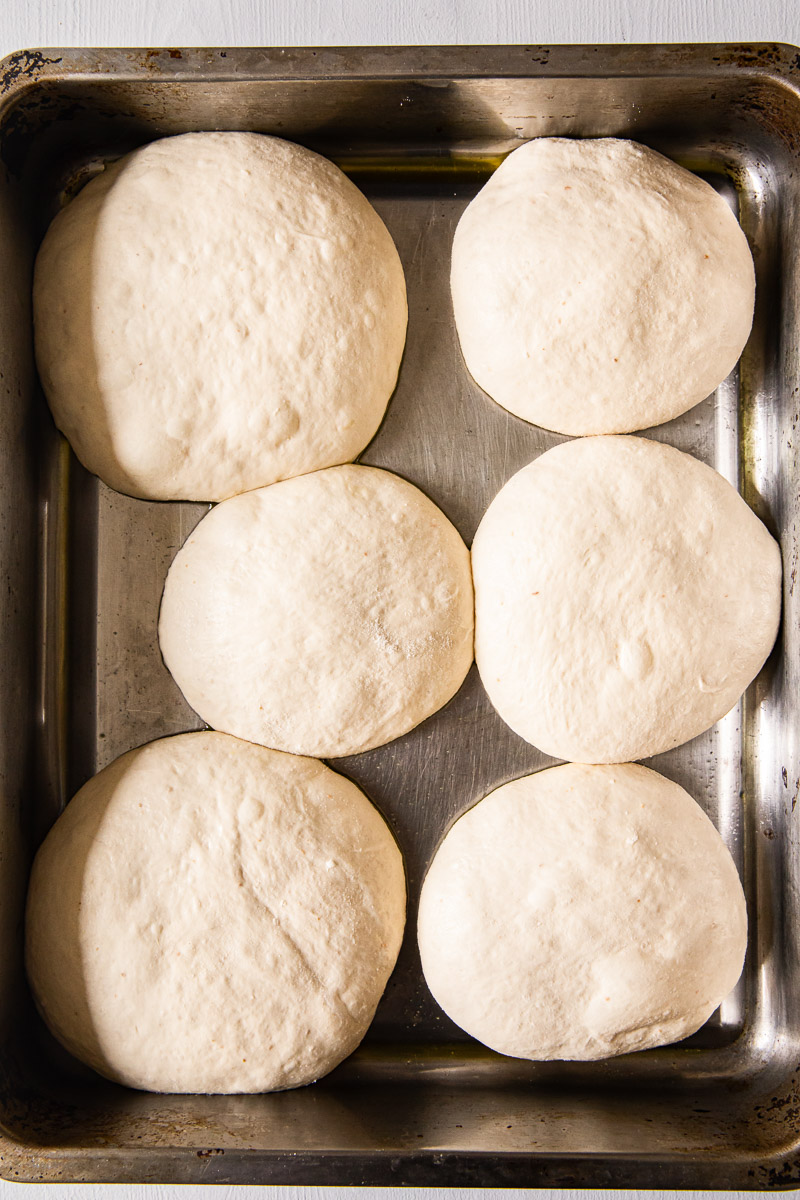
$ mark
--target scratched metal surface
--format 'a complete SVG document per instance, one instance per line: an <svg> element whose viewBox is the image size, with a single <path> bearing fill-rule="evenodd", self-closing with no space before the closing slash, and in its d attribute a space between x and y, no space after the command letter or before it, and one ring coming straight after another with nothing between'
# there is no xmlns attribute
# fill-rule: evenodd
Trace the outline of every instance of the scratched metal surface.
<svg viewBox="0 0 800 1200"><path fill-rule="evenodd" d="M291 1098L168 1098L139 1096L86 1080L37 1029L53 1119L37 1116L40 1141L78 1154L68 1178L139 1178L148 1150L174 1148L173 1158L146 1161L155 1178L196 1179L185 1149L198 1144L227 1147L228 1161L202 1177L234 1181L560 1182L547 1163L583 1156L560 1180L593 1182L592 1164L602 1156L608 1180L623 1184L765 1186L764 1177L732 1166L768 1158L794 1142L777 1115L762 1136L752 1098L771 1088L789 1110L798 1045L794 807L800 778L795 700L798 668L794 598L797 492L793 265L784 249L797 244L797 198L789 182L794 124L800 145L800 107L788 109L790 68L770 55L750 68L707 52L608 51L600 76L590 49L488 51L415 51L413 79L396 51L232 52L183 52L197 73L193 91L180 63L119 51L103 89L77 70L87 62L73 51L75 77L60 96L51 88L20 179L32 206L32 245L63 197L102 163L150 136L201 127L264 128L295 138L338 159L370 196L395 238L406 271L410 314L408 340L397 389L382 427L360 460L397 472L424 489L469 540L489 502L510 475L561 439L507 414L470 381L458 348L448 294L449 246L460 214L500 156L521 138L543 133L634 134L707 176L738 211L755 253L758 279L757 321L739 372L686 416L647 433L703 458L735 484L783 541L786 565L786 617L780 646L740 706L713 730L650 763L690 791L718 825L742 872L752 923L743 982L702 1031L680 1046L597 1064L526 1064L500 1058L476 1046L436 1008L421 977L414 933L417 896L427 863L451 820L501 782L552 762L512 733L491 709L474 668L458 695L442 711L391 745L330 764L359 783L391 823L406 859L410 917L400 960L363 1048L326 1083ZM161 589L173 556L208 505L146 503L116 494L80 469L50 425L39 399L31 400L40 483L40 569L31 611L39 613L34 841L79 785L117 755L152 738L200 727L160 660L155 632ZM45 1154L34 1161L18 1153L24 1178L56 1177ZM391 1176L390 1156L424 1149L432 1156ZM57 82L66 70L57 52L40 70ZM771 92L764 81L777 60L784 74ZM234 1157L246 1148L264 1151L255 1166ZM354 64L375 82L347 85ZM448 1155L449 1178L437 1174L436 1154ZM130 1149L111 1164L101 1146ZM274 1152L303 1157L295 1171ZM79 1108L67 1110L71 1087L80 1089Z"/></svg>

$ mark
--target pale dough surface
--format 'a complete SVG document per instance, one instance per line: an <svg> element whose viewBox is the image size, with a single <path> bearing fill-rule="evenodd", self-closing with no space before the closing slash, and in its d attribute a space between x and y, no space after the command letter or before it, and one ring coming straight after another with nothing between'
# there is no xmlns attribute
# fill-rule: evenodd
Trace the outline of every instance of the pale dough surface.
<svg viewBox="0 0 800 1200"><path fill-rule="evenodd" d="M415 487L387 471L350 464L286 481L223 502L201 521L174 560L166 580L159 622L159 639L164 660L191 706L213 727L282 750L325 757L357 753L397 738L437 710L458 691L473 658L473 599L469 554L460 536L441 511Z"/></svg>
<svg viewBox="0 0 800 1200"><path fill-rule="evenodd" d="M467 208L454 236L451 280L456 323L466 365L476 381L495 400L516 415L548 429L574 435L625 432L660 424L682 413L710 394L734 367L751 329L754 301L754 269L746 237L726 202L706 182L645 146L619 139L577 140L540 137L513 151Z"/></svg>
<svg viewBox="0 0 800 1200"><path fill-rule="evenodd" d="M39 372L54 418L84 465L120 492L156 499L218 500L283 478L354 459L375 433L395 384L405 338L407 312L403 271L392 239L373 207L337 167L315 153L277 138L247 133L198 133L161 139L129 154L88 183L52 222L37 257L34 285L35 342Z"/></svg>
<svg viewBox="0 0 800 1200"><path fill-rule="evenodd" d="M680 787L641 765L592 766L566 764L503 785L460 818L448 832L431 865L421 895L418 932L424 976L438 1004L468 1033L503 1054L530 1059L597 1059L672 1042L696 1031L735 985L744 959L747 929L745 901L736 868L719 834L694 800Z"/></svg>
<svg viewBox="0 0 800 1200"><path fill-rule="evenodd" d="M633 436L583 438L554 447L512 477L493 500L476 533L472 554L476 601L476 658L482 681L499 715L521 736L551 756L577 762L623 762L655 755L697 736L730 710L764 663L776 637L781 606L781 562L778 544L734 489L713 469L675 448Z"/></svg>
<svg viewBox="0 0 800 1200"><path fill-rule="evenodd" d="M397 958L404 925L405 885L401 855L383 819L354 784L315 761L281 754L215 732L165 738L122 756L83 786L54 826L36 856L28 897L26 942L28 974L39 1008L52 1031L73 1054L106 1076L133 1087L162 1092L255 1092L299 1086L322 1076L359 1045Z"/></svg>

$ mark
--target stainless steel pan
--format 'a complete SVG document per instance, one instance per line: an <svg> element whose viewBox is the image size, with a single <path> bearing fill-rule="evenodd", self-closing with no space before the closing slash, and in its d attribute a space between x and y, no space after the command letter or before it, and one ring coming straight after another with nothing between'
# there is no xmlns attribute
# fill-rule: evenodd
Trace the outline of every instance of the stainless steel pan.
<svg viewBox="0 0 800 1200"><path fill-rule="evenodd" d="M0 941L0 1172L9 1179L774 1188L800 1185L799 808L800 786L798 512L800 505L798 323L800 220L800 52L788 46L512 47L282 50L56 50L15 54L0 65ZM118 754L151 738L199 726L160 661L155 627L161 588L171 558L206 506L141 502L113 493L81 469L55 431L36 382L31 350L30 275L35 248L58 205L102 162L154 137L197 129L250 129L292 138L337 160L370 196L396 239L409 280L410 326L400 382L381 429L361 460L394 470L424 488L469 539L491 498L512 472L559 439L505 413L470 382L457 347L448 293L449 245L462 207L518 140L544 134L635 137L703 174L735 205L754 251L758 280L757 319L738 374L692 412L648 434L688 450L721 469L782 541L785 568L784 619L778 647L739 707L714 730L652 763L688 788L718 824L742 870L752 931L743 983L704 1029L686 1043L603 1063L534 1065L501 1058L469 1041L434 1005L421 978L414 936L416 897L429 857L450 820L500 782L546 764L546 758L512 734L490 708L474 671L447 709L388 747L332 764L361 784L395 829L406 857L411 895L408 932L398 966L363 1048L326 1081L293 1093L243 1097L170 1097L131 1092L95 1078L53 1044L34 1015L21 967L21 918L29 858L64 802L87 777Z"/></svg>

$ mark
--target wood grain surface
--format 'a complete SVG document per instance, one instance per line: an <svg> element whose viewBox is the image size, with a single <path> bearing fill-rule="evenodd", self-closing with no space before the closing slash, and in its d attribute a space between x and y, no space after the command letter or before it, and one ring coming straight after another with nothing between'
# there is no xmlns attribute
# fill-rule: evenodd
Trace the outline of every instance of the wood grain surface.
<svg viewBox="0 0 800 1200"><path fill-rule="evenodd" d="M798 42L800 38L800 3L796 0L405 0L229 0L0 0L0 54L34 46L109 45L275 45L629 42L753 40Z"/></svg>
<svg viewBox="0 0 800 1200"><path fill-rule="evenodd" d="M337 45L670 42L713 41L776 41L800 44L800 0L405 0L199 0L0 0L0 57L19 49L48 46ZM371 1200L391 1197L398 1188L261 1187L125 1185L23 1185L0 1181L0 1200L187 1200L191 1196L249 1200ZM536 1198L551 1195L568 1200L631 1200L633 1196L693 1200L712 1195L719 1200L751 1196L753 1192L561 1191L499 1189L490 1193L492 1200L514 1195ZM447 1188L443 1189L402 1189L412 1200L477 1200L478 1189Z"/></svg>

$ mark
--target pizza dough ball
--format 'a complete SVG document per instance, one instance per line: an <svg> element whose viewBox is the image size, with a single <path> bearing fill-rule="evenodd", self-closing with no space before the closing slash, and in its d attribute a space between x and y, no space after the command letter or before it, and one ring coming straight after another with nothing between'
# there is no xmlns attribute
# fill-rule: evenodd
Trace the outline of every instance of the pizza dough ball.
<svg viewBox="0 0 800 1200"><path fill-rule="evenodd" d="M781 559L776 542L734 489L714 470L670 446L634 437L596 437L565 443L553 448L513 476L491 503L475 536L472 554L476 599L476 658L482 681L497 712L519 735L554 757L581 762L623 762L661 753L698 735L729 711L760 669L776 639L781 605Z"/></svg>
<svg viewBox="0 0 800 1200"><path fill-rule="evenodd" d="M734 367L751 329L754 303L754 268L746 237L726 202L705 182L647 147L619 139L579 140L540 137L513 151L467 208L457 228L453 244L451 281L456 323L466 365L477 383L506 410L546 428L573 435L625 432L657 425L681 414L710 394Z"/></svg>
<svg viewBox="0 0 800 1200"><path fill-rule="evenodd" d="M355 1049L367 1030L398 953L404 925L405 887L401 855L383 819L354 784L315 761L282 754L217 733L203 732L162 739L124 755L91 779L68 805L36 855L28 896L26 942L28 976L40 1011L53 1033L73 1054L105 1076L132 1087L163 1092L255 1092L299 1086L324 1075Z"/></svg>
<svg viewBox="0 0 800 1200"><path fill-rule="evenodd" d="M305 149L277 138L248 133L191 133L156 141L124 157L88 183L51 224L37 257L34 285L35 342L39 372L54 418L83 464L120 492L153 499L217 500L287 477L353 459L374 435L393 390L404 345L407 313L403 271L391 236L365 197L332 163Z"/></svg>
<svg viewBox="0 0 800 1200"><path fill-rule="evenodd" d="M192 533L169 570L162 601L158 634L164 660L189 703L210 726L279 749L326 758L352 754L383 744L407 732L450 700L462 683L473 658L473 597L468 550L444 514L414 486L385 471L352 464L311 474L231 499L211 511Z"/></svg>
<svg viewBox="0 0 800 1200"><path fill-rule="evenodd" d="M682 788L646 768L628 764L611 767L566 764L502 786L456 821L440 846L423 885L419 913L419 942L425 978L437 1002L461 1028L500 1053L528 1059L599 1059L676 1041L697 1030L734 986L742 969L747 931L745 900L734 864L720 836L697 804Z"/></svg>

